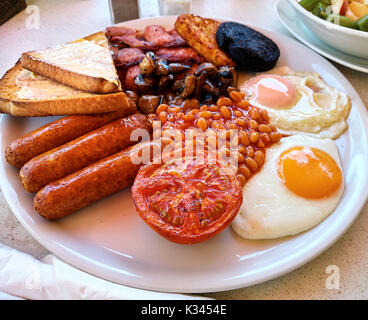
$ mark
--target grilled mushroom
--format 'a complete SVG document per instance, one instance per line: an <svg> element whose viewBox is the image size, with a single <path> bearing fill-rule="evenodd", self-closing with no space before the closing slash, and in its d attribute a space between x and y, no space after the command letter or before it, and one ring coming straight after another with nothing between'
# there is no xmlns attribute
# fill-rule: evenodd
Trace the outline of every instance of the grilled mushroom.
<svg viewBox="0 0 368 320"><path fill-rule="evenodd" d="M147 114L154 113L159 105L162 99L162 97L161 96L151 95L143 95L139 97L138 102L138 107L142 112Z"/></svg>
<svg viewBox="0 0 368 320"><path fill-rule="evenodd" d="M218 71L217 67L211 63L207 62L200 64L195 73L195 76L200 76L204 71L209 76L207 77L213 78L217 75Z"/></svg>
<svg viewBox="0 0 368 320"><path fill-rule="evenodd" d="M150 75L154 72L156 68L156 64L155 57L153 52L147 52L144 59L142 61L139 65L140 69L142 75Z"/></svg>
<svg viewBox="0 0 368 320"><path fill-rule="evenodd" d="M162 90L168 88L170 84L174 81L174 76L171 74L164 76L160 78L157 85L158 89Z"/></svg>
<svg viewBox="0 0 368 320"><path fill-rule="evenodd" d="M157 81L158 80L154 77L149 76L143 77L143 75L141 73L140 75L136 77L134 81L138 88L138 91L141 93L147 93L151 91L155 85Z"/></svg>
<svg viewBox="0 0 368 320"><path fill-rule="evenodd" d="M204 90L209 93L216 98L220 95L220 93L219 88L216 87L207 79L204 84L203 87Z"/></svg>
<svg viewBox="0 0 368 320"><path fill-rule="evenodd" d="M155 73L156 75L161 76L168 75L170 73L170 69L168 61L163 59L159 59L156 64L156 68Z"/></svg>
<svg viewBox="0 0 368 320"><path fill-rule="evenodd" d="M208 72L204 71L198 76L197 81L197 83L196 88L194 93L194 97L198 99L200 99L202 95L203 89L203 84L204 86L206 79L207 81L207 73Z"/></svg>
<svg viewBox="0 0 368 320"><path fill-rule="evenodd" d="M197 79L194 75L190 74L191 75L187 75L184 80L184 88L182 92L180 93L180 97L184 99L191 95L195 90L196 88Z"/></svg>
<svg viewBox="0 0 368 320"><path fill-rule="evenodd" d="M178 63L170 63L169 65L170 73L177 73L190 70L192 68L188 65L186 65Z"/></svg>

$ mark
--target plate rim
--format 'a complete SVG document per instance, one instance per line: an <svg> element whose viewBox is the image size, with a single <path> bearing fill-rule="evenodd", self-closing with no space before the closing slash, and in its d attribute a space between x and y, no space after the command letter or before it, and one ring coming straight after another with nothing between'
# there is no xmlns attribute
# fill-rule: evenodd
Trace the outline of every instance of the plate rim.
<svg viewBox="0 0 368 320"><path fill-rule="evenodd" d="M12 200L11 192L14 191L9 186L8 180L1 177L5 177L6 162L2 155L0 160L0 185L6 201L17 219L34 238L49 251L68 263L81 270L112 282L140 289L164 292L189 293L203 293L223 291L242 288L261 283L273 279L290 272L309 262L321 254L337 241L350 227L360 213L368 197L368 176L366 177L359 195L359 202L355 203L351 211L355 213L350 215L348 220L344 219L345 224L336 232L333 238L329 238L327 242L317 244L319 248L315 249L316 245L314 240L312 247L309 243L296 258L294 254L290 265L286 259L281 259L275 263L275 268L267 274L263 274L252 280L242 277L235 281L229 281L224 284L220 284L212 283L204 287L188 289L184 289L161 286L160 288L130 283L127 281L118 281L106 278L106 269L99 269L96 261L86 264L86 259L75 260L76 256L72 252L64 250L53 242L49 242L36 232L21 214L21 211L26 211L20 204ZM350 86L356 97L356 107L362 120L368 133L368 113L359 95L349 81L339 70L323 57L320 57L341 75ZM280 35L295 43L316 54L313 50L282 33L255 25L247 24L251 27L269 31ZM152 20L171 19L176 16L162 16L131 20L114 25L120 25L129 22L137 22L143 20ZM3 145L3 138L0 130L0 145ZM3 125L5 117L1 116L0 126ZM229 18L210 17L216 19L229 20ZM232 22L237 20L230 18ZM361 117L365 113L366 118Z"/></svg>
<svg viewBox="0 0 368 320"><path fill-rule="evenodd" d="M287 0L279 0L275 5L275 10L278 17L281 22L286 29L298 40L304 45L310 48L319 54L333 61L351 69L365 73L368 73L368 67L362 67L356 64L348 62L342 59L337 57L331 53L310 42L307 35L305 38L300 35L290 26L288 22L285 21L280 13L281 7L284 6L288 6L294 10ZM300 24L302 22L298 21L296 23ZM303 35L306 33L302 30ZM337 51L337 49L332 48L332 49ZM355 57L351 55L352 58L356 58ZM342 52L343 54L347 54Z"/></svg>

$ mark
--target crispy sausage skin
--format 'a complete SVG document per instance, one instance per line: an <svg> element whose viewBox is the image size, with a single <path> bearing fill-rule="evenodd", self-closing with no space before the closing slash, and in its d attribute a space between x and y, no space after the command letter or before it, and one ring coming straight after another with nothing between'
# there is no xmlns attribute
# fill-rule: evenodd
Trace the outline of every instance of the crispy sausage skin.
<svg viewBox="0 0 368 320"><path fill-rule="evenodd" d="M145 115L139 114L135 114L125 118L121 118L69 142L33 158L24 165L20 171L20 178L25 189L29 192L36 192L52 181L56 180L85 167L103 158L126 148L127 147L136 143L136 141L131 141L130 136L133 131L139 128L151 131L151 124Z"/></svg>
<svg viewBox="0 0 368 320"><path fill-rule="evenodd" d="M52 220L64 217L101 199L133 184L136 175L142 163L138 163L138 161L131 161L136 157L142 157L141 154L149 152L150 161L152 159L153 151L157 152L166 145L165 144L156 142L146 141L135 145L103 159L65 177L51 183L47 185L38 192L34 199L34 207L36 211L47 219Z"/></svg>
<svg viewBox="0 0 368 320"><path fill-rule="evenodd" d="M34 157L79 137L87 133L111 122L119 118L133 114L137 111L135 105L131 103L131 107L125 110L113 112L105 114L95 115L79 115L67 116L59 119L30 132L24 136L13 141L5 150L5 155L7 162L17 168L21 168L24 164Z"/></svg>

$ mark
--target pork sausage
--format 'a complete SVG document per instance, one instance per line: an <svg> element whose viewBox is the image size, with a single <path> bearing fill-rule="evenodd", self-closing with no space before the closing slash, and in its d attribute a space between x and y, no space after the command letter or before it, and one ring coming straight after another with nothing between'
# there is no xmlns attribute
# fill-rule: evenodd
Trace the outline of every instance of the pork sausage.
<svg viewBox="0 0 368 320"><path fill-rule="evenodd" d="M78 138L33 158L24 165L20 171L20 178L25 189L29 192L36 192L49 183L74 172L105 157L124 149L129 146L138 142L136 141L131 141L130 136L133 131L139 128L151 131L151 124L145 115L139 114L134 115L116 120L102 127L88 133Z"/></svg>

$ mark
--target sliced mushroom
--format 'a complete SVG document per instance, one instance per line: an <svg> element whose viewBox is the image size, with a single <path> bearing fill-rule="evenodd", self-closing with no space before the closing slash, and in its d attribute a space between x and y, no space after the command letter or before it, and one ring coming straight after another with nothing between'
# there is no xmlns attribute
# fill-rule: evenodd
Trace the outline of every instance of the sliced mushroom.
<svg viewBox="0 0 368 320"><path fill-rule="evenodd" d="M172 91L176 93L181 93L179 92L183 91L185 82L184 83L184 79L179 79L181 80L176 80L173 85L171 89L172 89Z"/></svg>
<svg viewBox="0 0 368 320"><path fill-rule="evenodd" d="M234 68L226 66L223 66L219 68L218 72L218 76L225 79L231 79L233 78L233 74Z"/></svg>
<svg viewBox="0 0 368 320"><path fill-rule="evenodd" d="M188 65L186 65L178 63L170 63L169 65L170 73L177 73L190 70L192 68Z"/></svg>
<svg viewBox="0 0 368 320"><path fill-rule="evenodd" d="M138 91L141 93L147 93L151 91L155 85L157 81L158 80L154 77L149 76L143 77L143 75L141 74L135 78L134 82L137 87L138 87Z"/></svg>
<svg viewBox="0 0 368 320"><path fill-rule="evenodd" d="M184 99L191 95L195 90L196 88L197 78L193 75L187 75L184 80L184 88L182 92L180 93L180 97Z"/></svg>
<svg viewBox="0 0 368 320"><path fill-rule="evenodd" d="M200 64L195 73L195 76L200 76L204 71L209 76L207 77L213 78L217 75L218 71L217 67L211 63L207 62Z"/></svg>
<svg viewBox="0 0 368 320"><path fill-rule="evenodd" d="M228 89L229 87L233 87L233 79L224 79L223 81L219 82L219 91L221 96L225 96L228 95Z"/></svg>
<svg viewBox="0 0 368 320"><path fill-rule="evenodd" d="M170 73L170 69L168 61L163 59L159 59L156 64L156 68L155 73L156 75L161 76L168 75Z"/></svg>
<svg viewBox="0 0 368 320"><path fill-rule="evenodd" d="M203 89L203 84L204 86L206 79L207 81L207 73L208 72L204 71L198 76L197 80L196 91L195 89L194 96L195 98L200 99L202 95Z"/></svg>
<svg viewBox="0 0 368 320"><path fill-rule="evenodd" d="M151 95L143 95L139 97L138 102L138 107L142 112L147 114L154 113L155 113L156 110L160 103L162 98L161 96Z"/></svg>
<svg viewBox="0 0 368 320"><path fill-rule="evenodd" d="M158 82L158 86L157 84L158 89L162 90L168 88L170 84L174 81L174 76L172 74L168 74L170 75L162 76Z"/></svg>
<svg viewBox="0 0 368 320"><path fill-rule="evenodd" d="M204 84L203 87L204 90L212 95L216 98L220 95L220 92L218 88L216 87L207 79Z"/></svg>
<svg viewBox="0 0 368 320"><path fill-rule="evenodd" d="M154 72L156 68L156 64L155 57L153 52L147 52L144 59L142 61L139 65L140 69L142 75L150 75Z"/></svg>

